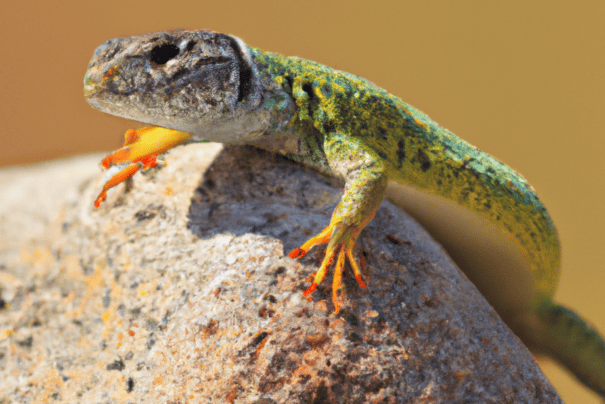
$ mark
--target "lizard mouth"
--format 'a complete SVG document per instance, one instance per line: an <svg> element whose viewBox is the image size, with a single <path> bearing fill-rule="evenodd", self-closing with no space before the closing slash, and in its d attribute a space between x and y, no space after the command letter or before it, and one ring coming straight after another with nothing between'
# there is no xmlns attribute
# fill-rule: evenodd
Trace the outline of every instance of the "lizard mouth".
<svg viewBox="0 0 605 404"><path fill-rule="evenodd" d="M131 112L126 106L123 99L115 99L115 97L111 97L111 92L106 89L99 77L100 76L97 72L89 70L84 77L83 88L83 93L85 98L89 105L98 110L114 115L120 116L129 119L135 119L131 114L126 113L127 110Z"/></svg>
<svg viewBox="0 0 605 404"><path fill-rule="evenodd" d="M104 78L101 71L98 67L89 67L85 74L83 84L83 91L85 99L90 103L94 99L102 99L104 94L106 91L104 88Z"/></svg>
<svg viewBox="0 0 605 404"><path fill-rule="evenodd" d="M84 85L83 90L84 96L87 100L93 97L94 95L97 91L97 86L95 82L92 78L92 75L88 74L86 74L84 78Z"/></svg>

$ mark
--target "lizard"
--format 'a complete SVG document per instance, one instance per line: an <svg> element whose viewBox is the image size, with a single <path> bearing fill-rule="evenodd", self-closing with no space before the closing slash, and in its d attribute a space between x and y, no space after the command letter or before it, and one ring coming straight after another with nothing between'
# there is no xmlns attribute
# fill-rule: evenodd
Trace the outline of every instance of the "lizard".
<svg viewBox="0 0 605 404"><path fill-rule="evenodd" d="M605 341L593 327L571 310L552 301L561 269L561 250L556 228L547 210L524 177L506 165L443 128L423 113L365 79L308 60L271 53L247 45L238 37L207 30L175 30L109 40L95 49L84 78L84 96L91 106L104 112L154 125L146 129L127 131L125 146L104 160L102 165L127 164L125 168L108 181L95 202L96 207L105 199L107 190L135 173L138 169L154 166L156 155L178 144L200 141L250 145L281 154L319 172L344 179L344 192L327 227L288 255L300 259L315 245L327 243L325 256L304 296L309 296L324 279L329 269L333 267L333 300L336 314L340 311L338 291L347 261L360 287L366 287L356 252L356 242L362 230L371 220L392 184L402 184L421 193L448 201L486 222L523 257L529 286L522 288L523 298L509 308L508 324L535 353L548 355L561 363L590 388L605 398ZM510 270L504 276L515 277Z"/></svg>

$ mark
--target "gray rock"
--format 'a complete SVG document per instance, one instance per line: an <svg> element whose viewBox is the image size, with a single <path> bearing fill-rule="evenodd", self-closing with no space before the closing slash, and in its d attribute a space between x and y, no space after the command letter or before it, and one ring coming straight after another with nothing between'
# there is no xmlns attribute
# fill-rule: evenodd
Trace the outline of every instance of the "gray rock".
<svg viewBox="0 0 605 404"><path fill-rule="evenodd" d="M166 158L167 166L134 177L130 184L112 189L105 204L95 210L91 205L103 182L100 177L51 199L65 201L57 217L41 215L45 230L26 242L27 229L4 226L1 240L13 240L0 257L0 403L26 403L44 401L79 403L358 403L372 402L399 403L475 402L494 403L561 403L528 351L442 250L415 221L386 201L358 241L359 251L367 263L367 289L360 289L348 270L344 277L344 303L339 314L334 316L329 275L308 300L301 296L323 256L322 248L315 248L300 262L283 255L326 226L341 192L338 183L275 156L247 148L230 148L221 153L218 145L193 145L173 150ZM22 205L1 203L0 217L6 217ZM65 173L73 171L72 163L56 163L56 168ZM42 173L38 179L40 187L50 187L51 180ZM22 207L33 202L25 196Z"/></svg>

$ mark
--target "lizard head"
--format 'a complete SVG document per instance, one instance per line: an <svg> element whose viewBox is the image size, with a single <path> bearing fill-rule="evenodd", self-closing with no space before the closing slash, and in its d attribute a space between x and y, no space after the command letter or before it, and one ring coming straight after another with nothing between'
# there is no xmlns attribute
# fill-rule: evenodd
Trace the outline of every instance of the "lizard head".
<svg viewBox="0 0 605 404"><path fill-rule="evenodd" d="M212 140L229 142L229 135L235 140L241 139L246 135L240 132L261 131L266 119L250 114L261 102L261 90L255 64L248 48L241 40L235 37L210 31L194 31L176 30L109 40L96 49L89 63L84 80L84 95L90 105L106 113L155 125L180 130Z"/></svg>

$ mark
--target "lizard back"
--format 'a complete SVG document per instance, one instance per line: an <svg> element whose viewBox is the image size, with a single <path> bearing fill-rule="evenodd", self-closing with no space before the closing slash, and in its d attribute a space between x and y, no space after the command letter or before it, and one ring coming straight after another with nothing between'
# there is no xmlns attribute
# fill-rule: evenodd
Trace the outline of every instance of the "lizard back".
<svg viewBox="0 0 605 404"><path fill-rule="evenodd" d="M422 191L451 201L486 219L496 227L529 257L529 263L534 280L534 304L553 297L561 269L559 240L553 223L546 209L531 186L523 176L488 154L478 149L436 123L423 113L365 79L308 60L267 53L255 48L250 49L261 68L261 75L277 79L295 99L298 107L297 120L291 124L311 126L325 137L334 132L344 133L370 145L378 161L383 161L388 177L397 182L410 185Z"/></svg>

